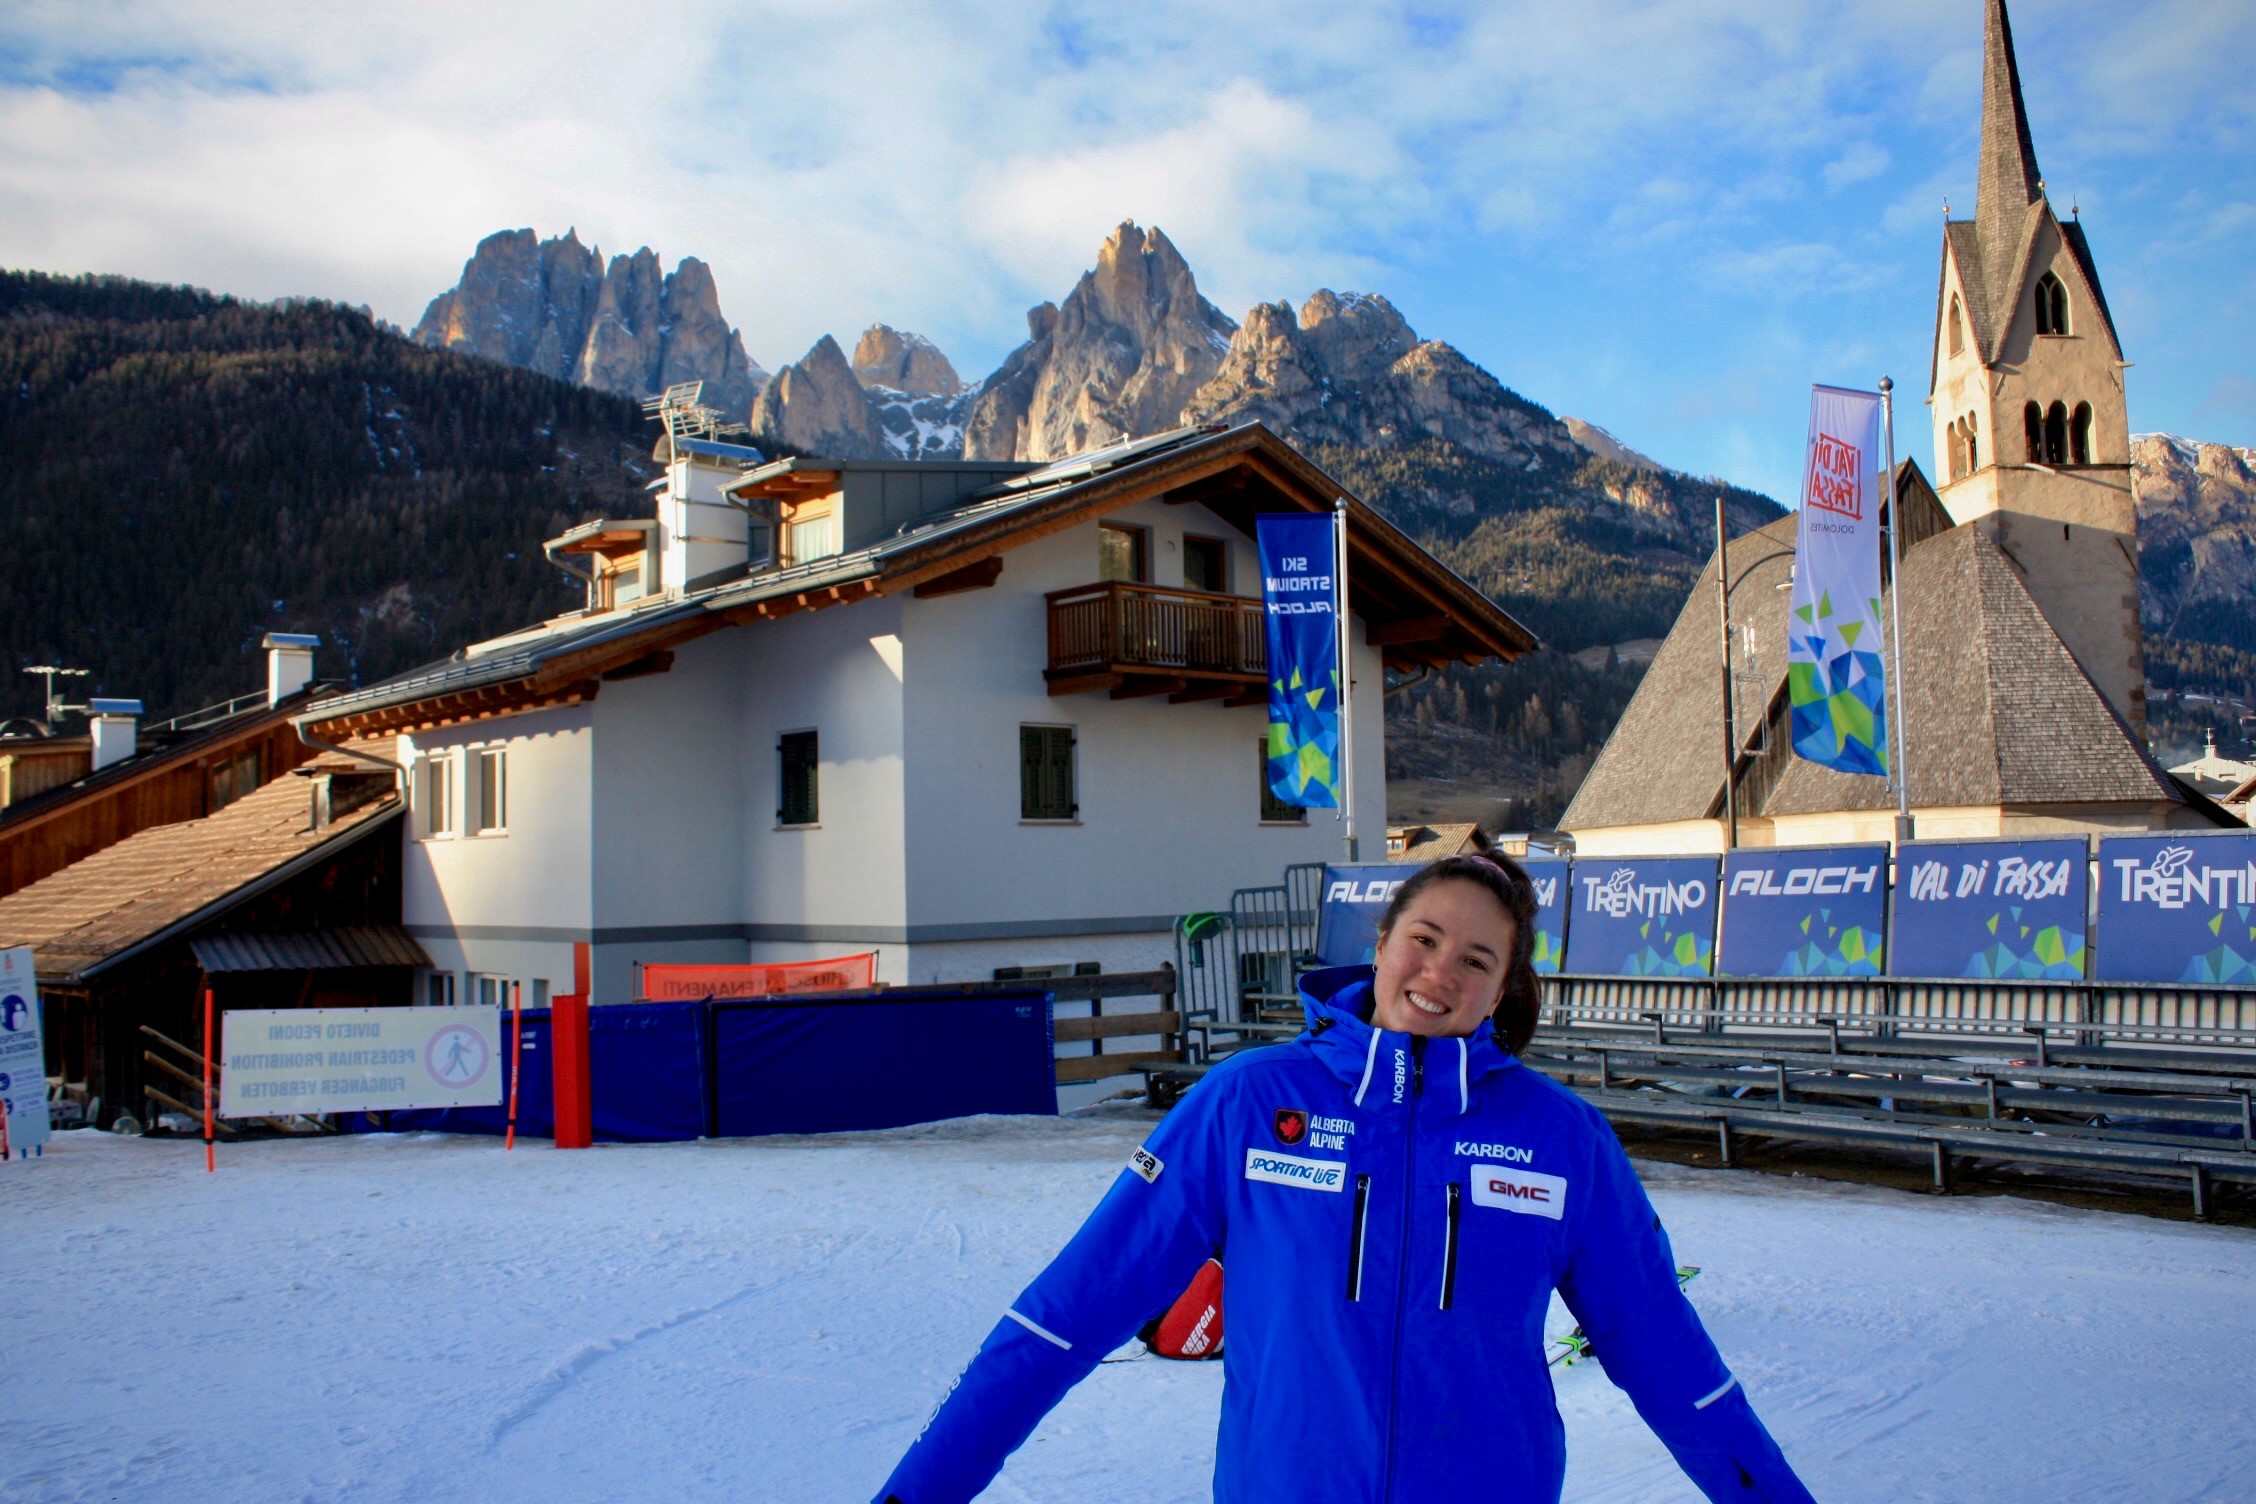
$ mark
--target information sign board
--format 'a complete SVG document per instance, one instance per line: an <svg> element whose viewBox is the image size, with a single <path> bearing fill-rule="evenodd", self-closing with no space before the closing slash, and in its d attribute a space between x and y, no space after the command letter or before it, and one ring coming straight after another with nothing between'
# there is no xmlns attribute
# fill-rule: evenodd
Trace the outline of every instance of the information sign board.
<svg viewBox="0 0 2256 1504"><path fill-rule="evenodd" d="M1326 966L1370 965L1374 959L1378 922L1395 889L1421 869L1421 865L1396 863L1325 867L1317 946L1319 960Z"/></svg>
<svg viewBox="0 0 2256 1504"><path fill-rule="evenodd" d="M40 1009L32 949L26 948L0 949L0 1095L7 1103L7 1140L12 1153L41 1149L49 1137L50 1127Z"/></svg>
<svg viewBox="0 0 2256 1504"><path fill-rule="evenodd" d="M1866 976L1878 974L1883 967L1889 848L1874 846L1733 850L1724 858L1724 889L1718 969L1721 974L1743 976Z"/></svg>
<svg viewBox="0 0 2256 1504"><path fill-rule="evenodd" d="M233 1117L496 1105L501 1102L508 1070L498 1006L237 1010L224 1013L220 1115Z"/></svg>
<svg viewBox="0 0 2256 1504"><path fill-rule="evenodd" d="M1561 970L1564 960L1569 892L1571 880L1571 863L1563 858L1531 857L1520 862L1532 882L1537 903L1537 911L1532 959L1534 970L1539 974L1556 974Z"/></svg>
<svg viewBox="0 0 2256 1504"><path fill-rule="evenodd" d="M1913 977L2078 980L2087 975L2088 847L2083 837L2046 840L1907 843L1900 853L1889 960L1894 974Z"/></svg>
<svg viewBox="0 0 2256 1504"><path fill-rule="evenodd" d="M2256 831L2246 835L2148 835L2102 838L2099 848L2098 977L2107 980L2256 985Z"/></svg>
<svg viewBox="0 0 2256 1504"><path fill-rule="evenodd" d="M1712 856L1679 858L1579 858L1573 863L1567 967L1579 975L1709 976L1713 968L1718 860Z"/></svg>

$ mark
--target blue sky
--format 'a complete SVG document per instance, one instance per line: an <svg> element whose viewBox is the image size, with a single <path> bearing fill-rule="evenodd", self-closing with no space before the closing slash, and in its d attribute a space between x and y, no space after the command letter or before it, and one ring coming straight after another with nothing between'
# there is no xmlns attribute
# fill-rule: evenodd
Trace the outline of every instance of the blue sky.
<svg viewBox="0 0 2256 1504"><path fill-rule="evenodd" d="M1905 396L1902 448L1929 460L1924 390L1943 203L1971 212L1979 102L1979 0L1694 0L1377 4L852 3L409 6L287 10L191 0L19 0L0 14L0 264L183 280L252 297L329 295L411 324L485 232L514 225L713 263L725 310L768 368L879 319L930 334L974 380L1022 338L1025 307L1064 294L1120 219L1164 227L1226 313L1328 287L1385 292L1424 336L1449 340L1533 400L1599 423L1665 463L1789 495L1812 381L1864 385L1891 373ZM2080 207L2127 350L2133 427L2256 446L2256 21L2246 0L2020 0L2013 13L2038 155L2058 208Z"/></svg>

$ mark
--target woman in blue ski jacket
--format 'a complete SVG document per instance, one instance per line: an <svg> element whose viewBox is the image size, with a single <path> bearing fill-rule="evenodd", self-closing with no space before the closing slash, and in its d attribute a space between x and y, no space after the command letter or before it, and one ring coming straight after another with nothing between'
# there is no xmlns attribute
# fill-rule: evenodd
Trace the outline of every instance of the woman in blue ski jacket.
<svg viewBox="0 0 2256 1504"><path fill-rule="evenodd" d="M1301 987L1311 1026L1292 1042L1233 1055L1210 1072L1159 1125L1067 1247L1010 1307L877 1496L885 1504L965 1504L981 1491L1062 1394L1169 1303L1210 1255L1227 1264L1228 1338L1213 1497L1221 1504L1441 1504L1445 1501L1557 1501L1564 1477L1564 1436L1550 1384L1542 1326L1554 1287L1581 1323L1601 1364L1710 1501L1810 1501L1680 1290L1668 1238L1601 1114L1515 1058L1533 1032L1539 997L1531 962L1534 894L1516 863L1461 856L1426 867L1399 888L1382 920L1375 967L1314 972Z"/></svg>

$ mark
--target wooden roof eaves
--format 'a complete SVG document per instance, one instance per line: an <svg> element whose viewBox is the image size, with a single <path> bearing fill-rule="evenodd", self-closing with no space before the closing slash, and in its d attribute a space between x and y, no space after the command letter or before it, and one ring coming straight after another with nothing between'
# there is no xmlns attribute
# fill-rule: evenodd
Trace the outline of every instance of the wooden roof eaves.
<svg viewBox="0 0 2256 1504"><path fill-rule="evenodd" d="M265 735L303 708L295 697L280 706L272 706L207 739L199 737L132 760L143 765L68 794L42 790L36 804L20 804L0 812L0 838L11 837L80 806L85 801L134 788L141 783L217 754L241 742ZM84 776L90 781L109 770L103 769Z"/></svg>

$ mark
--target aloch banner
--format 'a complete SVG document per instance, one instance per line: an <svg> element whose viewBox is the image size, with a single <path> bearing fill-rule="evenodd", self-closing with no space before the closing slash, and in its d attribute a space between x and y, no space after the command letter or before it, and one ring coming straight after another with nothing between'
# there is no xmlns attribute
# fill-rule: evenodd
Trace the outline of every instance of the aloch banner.
<svg viewBox="0 0 2256 1504"><path fill-rule="evenodd" d="M1338 808L1341 730L1336 569L1333 520L1325 514L1260 514L1256 520L1262 578L1269 680L1268 777L1273 795L1285 804L1306 808Z"/></svg>
<svg viewBox="0 0 2256 1504"><path fill-rule="evenodd" d="M1882 399L1878 394L1815 386L1798 528L1788 647L1788 673L1792 744L1795 755L1845 773L1886 775L1888 768L1882 637L1878 472Z"/></svg>
<svg viewBox="0 0 2256 1504"><path fill-rule="evenodd" d="M2082 837L2041 840L1906 843L1901 849L1893 915L1892 970L1903 976L2079 980L2086 977L2087 841Z"/></svg>
<svg viewBox="0 0 2256 1504"><path fill-rule="evenodd" d="M1888 887L1888 847L1878 846L1736 850L1726 854L1718 974L1746 976L1871 976L1882 971Z"/></svg>

